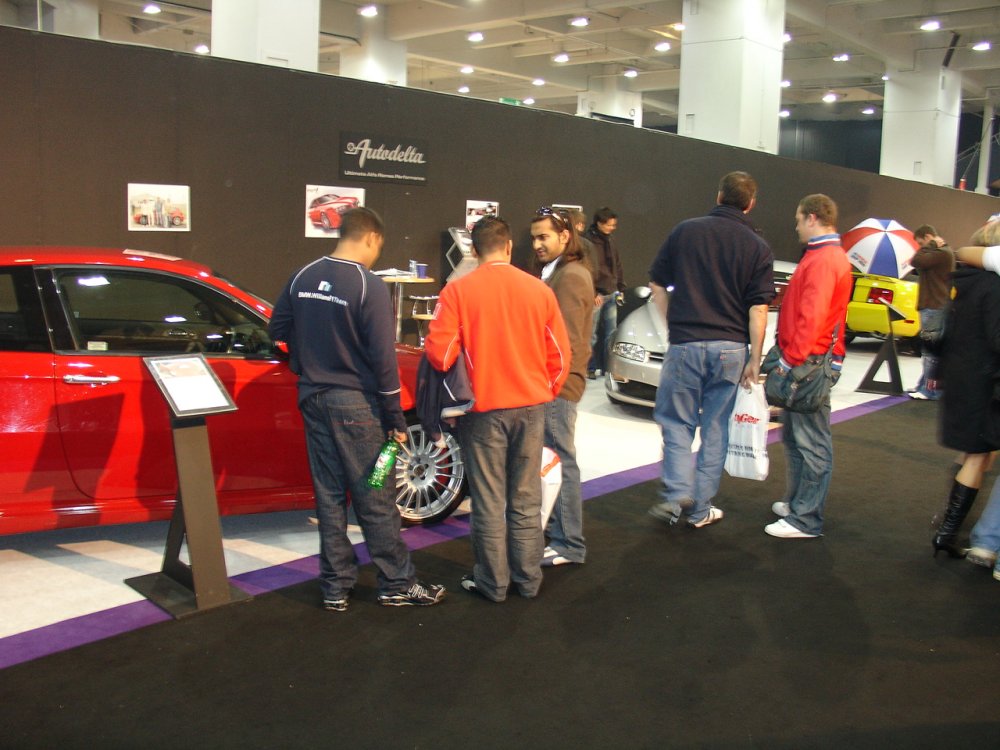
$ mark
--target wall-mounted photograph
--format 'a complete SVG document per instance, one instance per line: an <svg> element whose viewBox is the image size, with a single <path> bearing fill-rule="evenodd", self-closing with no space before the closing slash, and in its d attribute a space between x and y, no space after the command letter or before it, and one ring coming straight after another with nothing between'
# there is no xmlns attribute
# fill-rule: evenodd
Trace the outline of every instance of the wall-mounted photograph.
<svg viewBox="0 0 1000 750"><path fill-rule="evenodd" d="M494 201L470 200L466 200L466 214L465 227L469 232L477 221L485 216L498 216L499 208L498 202Z"/></svg>
<svg viewBox="0 0 1000 750"><path fill-rule="evenodd" d="M365 189L345 187L307 185L305 197L305 236L326 238L339 237L339 229L342 215L348 210L364 205Z"/></svg>
<svg viewBox="0 0 1000 750"><path fill-rule="evenodd" d="M191 227L190 206L190 187L185 185L170 185L135 183L129 183L127 193L127 231L172 231L189 232Z"/></svg>

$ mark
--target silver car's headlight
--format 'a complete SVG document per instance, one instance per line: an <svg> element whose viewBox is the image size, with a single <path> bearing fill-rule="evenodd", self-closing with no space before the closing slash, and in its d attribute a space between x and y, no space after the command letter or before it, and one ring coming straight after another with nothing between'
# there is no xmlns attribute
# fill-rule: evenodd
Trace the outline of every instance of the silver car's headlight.
<svg viewBox="0 0 1000 750"><path fill-rule="evenodd" d="M627 342L616 342L612 350L614 354L625 359L641 362L647 361L647 354L645 348L636 344Z"/></svg>

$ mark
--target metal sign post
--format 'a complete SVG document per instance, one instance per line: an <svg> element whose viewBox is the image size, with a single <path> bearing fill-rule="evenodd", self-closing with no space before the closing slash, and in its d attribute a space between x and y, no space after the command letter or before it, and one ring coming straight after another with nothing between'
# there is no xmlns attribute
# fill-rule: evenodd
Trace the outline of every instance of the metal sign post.
<svg viewBox="0 0 1000 750"><path fill-rule="evenodd" d="M176 503L168 531L161 571L124 580L128 585L177 618L252 597L228 583L205 414L233 411L237 408L201 354L170 357L147 357L145 361L173 412L172 426L178 485ZM189 563L179 558L186 539Z"/></svg>

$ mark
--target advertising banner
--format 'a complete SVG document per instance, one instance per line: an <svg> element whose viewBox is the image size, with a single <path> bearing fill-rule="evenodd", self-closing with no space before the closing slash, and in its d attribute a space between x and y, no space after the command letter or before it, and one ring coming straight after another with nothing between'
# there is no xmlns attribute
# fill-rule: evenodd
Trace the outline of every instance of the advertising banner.
<svg viewBox="0 0 1000 750"><path fill-rule="evenodd" d="M421 185L427 184L427 146L425 141L406 137L388 136L357 132L341 132L340 177L346 180L367 180L387 182L398 182Z"/></svg>

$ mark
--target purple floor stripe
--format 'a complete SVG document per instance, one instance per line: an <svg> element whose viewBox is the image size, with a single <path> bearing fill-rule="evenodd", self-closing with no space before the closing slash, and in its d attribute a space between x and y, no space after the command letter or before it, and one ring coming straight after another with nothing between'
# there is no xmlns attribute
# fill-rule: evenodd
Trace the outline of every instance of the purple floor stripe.
<svg viewBox="0 0 1000 750"><path fill-rule="evenodd" d="M140 601L81 616L0 639L0 669L107 638L172 618L150 601ZM315 578L318 574L318 556L315 555L231 577L233 584L251 595L259 595ZM655 479L660 475L660 462L585 481L582 486L582 499L587 500L630 486ZM469 530L468 516L450 517L441 524L409 528L402 537L409 548L415 550L468 535ZM836 424L906 401L905 397L888 396L868 403L837 410L830 420ZM371 560L363 542L354 546L360 564L366 564ZM769 431L768 445L781 440L780 428L774 427Z"/></svg>
<svg viewBox="0 0 1000 750"><path fill-rule="evenodd" d="M0 639L0 669L107 638L149 625L171 619L170 615L150 601L139 601L63 621L22 633Z"/></svg>

